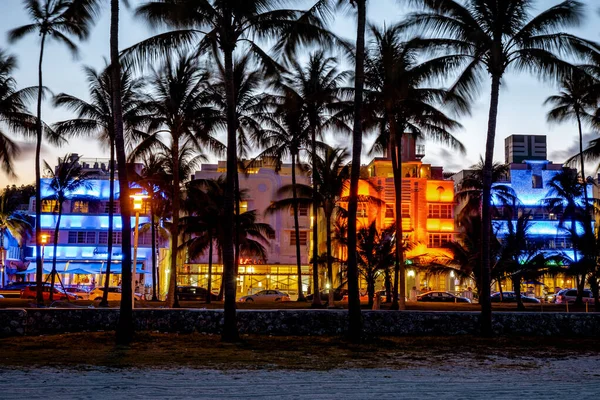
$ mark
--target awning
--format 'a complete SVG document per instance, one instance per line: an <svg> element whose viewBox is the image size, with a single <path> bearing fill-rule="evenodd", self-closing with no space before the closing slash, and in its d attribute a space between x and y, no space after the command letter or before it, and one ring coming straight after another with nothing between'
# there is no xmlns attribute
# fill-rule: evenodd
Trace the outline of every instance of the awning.
<svg viewBox="0 0 600 400"><path fill-rule="evenodd" d="M110 269L110 273L113 274L122 274L122 267L120 263L116 264L111 265ZM149 271L142 270L143 264L138 262L136 266L136 274L147 274L151 272ZM106 272L106 265L103 266L102 273L105 274Z"/></svg>
<svg viewBox="0 0 600 400"><path fill-rule="evenodd" d="M30 265L27 269L22 271L17 272L15 273L21 275L30 274L35 274L36 272L36 265L34 264L32 265ZM50 269L43 268L43 273L45 274L49 274L51 271L51 266Z"/></svg>

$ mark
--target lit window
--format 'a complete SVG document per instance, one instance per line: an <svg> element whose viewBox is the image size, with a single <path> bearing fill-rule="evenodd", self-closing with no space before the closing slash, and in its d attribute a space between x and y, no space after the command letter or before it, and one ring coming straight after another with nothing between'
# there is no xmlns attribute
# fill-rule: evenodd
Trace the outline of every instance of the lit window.
<svg viewBox="0 0 600 400"><path fill-rule="evenodd" d="M88 213L89 211L89 203L86 201L81 201L77 200L79 201L73 201L72 206L72 212L75 213Z"/></svg>

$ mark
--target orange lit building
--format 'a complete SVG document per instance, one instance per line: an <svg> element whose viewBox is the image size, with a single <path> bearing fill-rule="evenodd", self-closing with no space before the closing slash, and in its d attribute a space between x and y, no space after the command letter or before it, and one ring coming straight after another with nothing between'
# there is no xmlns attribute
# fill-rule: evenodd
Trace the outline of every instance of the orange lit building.
<svg viewBox="0 0 600 400"><path fill-rule="evenodd" d="M413 287L421 291L425 288L436 290L457 290L458 283L454 279L453 274L431 275L417 265L431 261L432 257L446 253L442 246L446 242L455 240L456 230L454 216L455 201L454 196L454 181L444 178L442 168L421 162L424 155L424 146L416 144L413 138L404 138L402 160L402 220L404 241L411 244L411 249L405 253L405 257L414 267L407 267L407 295ZM360 190L363 194L377 197L383 201L378 205L359 203L359 217L358 226L366 226L376 219L378 230L387 227L395 221L395 193L391 157L380 157L372 160L364 169L363 174L371 183L361 182ZM383 283L378 283L377 288L382 287Z"/></svg>

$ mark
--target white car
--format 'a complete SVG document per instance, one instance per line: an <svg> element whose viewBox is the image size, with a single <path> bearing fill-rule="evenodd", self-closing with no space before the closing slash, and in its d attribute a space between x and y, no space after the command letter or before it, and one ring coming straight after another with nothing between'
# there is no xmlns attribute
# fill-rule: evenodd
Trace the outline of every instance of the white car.
<svg viewBox="0 0 600 400"><path fill-rule="evenodd" d="M81 287L66 287L65 290L67 292L76 295L79 299L84 300L89 300L90 296L90 294L89 289Z"/></svg>
<svg viewBox="0 0 600 400"><path fill-rule="evenodd" d="M291 300L288 294L277 290L263 290L252 295L244 296L239 299L239 302L244 302L248 303L257 302L273 302L282 301L282 302Z"/></svg>
<svg viewBox="0 0 600 400"><path fill-rule="evenodd" d="M120 287L108 287L108 301L121 301L122 293ZM97 287L89 293L89 299L96 301L97 300L102 300L104 292L105 287ZM134 296L135 300L142 300L142 295L139 293L135 293Z"/></svg>

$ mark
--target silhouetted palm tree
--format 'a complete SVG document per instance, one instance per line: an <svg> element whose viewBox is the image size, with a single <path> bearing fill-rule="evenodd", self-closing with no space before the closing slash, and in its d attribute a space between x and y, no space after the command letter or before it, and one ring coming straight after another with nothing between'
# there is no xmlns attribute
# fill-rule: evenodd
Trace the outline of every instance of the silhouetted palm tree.
<svg viewBox="0 0 600 400"><path fill-rule="evenodd" d="M573 35L561 32L563 28L577 26L583 17L583 6L579 1L567 0L542 11L533 17L530 11L536 2L532 0L505 0L501 1L471 0L460 2L453 0L416 0L412 2L421 6L423 11L409 15L406 25L413 28L420 34L431 34L437 37L431 43L444 45L448 65L465 65L452 90L465 97L473 96L482 82L485 73L491 78L491 93L483 179L482 237L483 259L481 304L482 308L481 326L483 335L491 335L490 266L491 216L488 205L491 199L492 171L499 99L501 81L509 69L532 73L545 80L558 80L568 75L573 68L570 64L558 58L557 54L576 54L580 47L588 48L587 43Z"/></svg>
<svg viewBox="0 0 600 400"><path fill-rule="evenodd" d="M224 263L225 303L223 334L223 340L236 342L239 338L236 322L236 288L233 235L235 188L235 175L238 167L237 158L237 136L238 126L236 112L237 107L234 83L234 52L238 51L250 53L269 72L275 72L281 68L261 47L255 39L262 38L282 39L278 48L290 52L299 44L317 41L322 45L331 44L322 34L326 32L320 19L314 15L320 11L313 9L306 12L278 8L280 1L250 0L241 1L223 0L189 1L155 0L141 5L137 10L137 15L141 16L155 26L166 27L174 29L147 39L125 51L125 54L143 62L162 57L174 48L193 47L198 55L214 50L222 56L225 74L227 131L227 171L224 224L226 231L223 258Z"/></svg>
<svg viewBox="0 0 600 400"><path fill-rule="evenodd" d="M33 22L8 31L9 42L14 42L30 34L37 34L40 38L40 47L38 71L37 120L36 154L35 159L36 187L36 268L37 300L38 304L43 304L42 287L42 268L40 234L41 230L41 190L40 185L41 173L40 156L43 133L43 128L41 108L43 93L43 61L46 39L52 39L64 45L75 55L77 51L77 47L70 37L76 37L83 40L88 36L90 27L94 21L94 12L88 0L79 1L73 0L24 0L24 6Z"/></svg>
<svg viewBox="0 0 600 400"><path fill-rule="evenodd" d="M6 262L5 237L10 236L14 238L20 245L24 243L26 238L31 235L32 227L32 222L26 213L19 209L24 199L20 198L18 190L6 187L0 194L0 266L2 269L2 279L1 277L2 288L6 283Z"/></svg>
<svg viewBox="0 0 600 400"><path fill-rule="evenodd" d="M99 73L90 67L84 68L87 78L90 102L65 93L60 93L54 97L53 104L57 107L63 107L76 113L77 117L73 119L58 122L53 125L54 132L63 137L94 137L103 145L108 147L110 152L109 171L110 177L107 252L107 268L105 274L105 283L106 289L99 307L108 307L108 288L110 281L110 270L112 263L112 255L114 223L113 218L115 207L115 172L116 168L113 105L112 74L109 66ZM131 150L136 141L143 136L135 133L135 127L144 123L147 115L143 102L145 98L141 91L143 87L142 79L133 79L131 68L121 70L120 90L124 127L127 134L127 148Z"/></svg>
<svg viewBox="0 0 600 400"><path fill-rule="evenodd" d="M58 159L58 165L53 169L48 163L44 161L44 166L45 174L50 178L48 188L52 193L43 200L51 200L55 202L55 208L53 211L57 214L54 231L53 242L53 251L51 275L51 289L49 295L49 301L53 302L53 293L55 281L57 273L56 267L58 238L60 230L60 226L64 202L72 198L75 192L81 189L91 189L93 185L88 181L92 178L93 173L89 171L84 171L82 166L79 162L81 157L74 154L68 154L63 157Z"/></svg>
<svg viewBox="0 0 600 400"><path fill-rule="evenodd" d="M371 27L373 42L369 49L367 58L365 102L371 122L380 132L373 149L391 155L395 194L395 214L396 232L399 238L403 238L402 217L402 137L409 136L415 140L419 138L434 140L464 152L462 144L451 135L450 130L459 128L460 124L446 115L439 107L443 105L454 108L455 111L468 112L469 108L464 99L444 89L428 87L432 78L440 78L447 74L449 69L446 61L442 59L435 59L419 62L422 44L420 40L403 41L403 31L399 25L381 30L376 27ZM405 299L406 295L404 255L403 246L397 246L396 267L394 271L394 291L392 309L405 309Z"/></svg>

